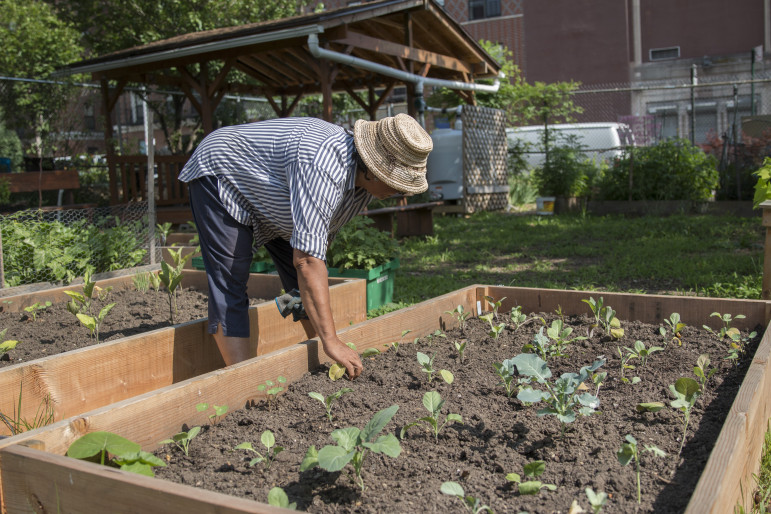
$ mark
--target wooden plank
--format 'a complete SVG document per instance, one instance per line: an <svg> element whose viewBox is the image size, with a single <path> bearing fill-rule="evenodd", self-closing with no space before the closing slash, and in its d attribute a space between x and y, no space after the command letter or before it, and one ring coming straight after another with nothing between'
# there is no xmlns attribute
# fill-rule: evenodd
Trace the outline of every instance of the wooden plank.
<svg viewBox="0 0 771 514"><path fill-rule="evenodd" d="M41 441L49 453L63 454L72 442L83 434L98 430L112 431L138 442L147 450L156 449L158 441L177 431L184 424L193 425L207 422L206 413L197 413L195 406L200 400L229 405L233 410L262 395L255 390L258 384L282 374L291 382L327 359L317 339L307 341L132 398L0 442L0 471L9 470L16 485L17 454L37 455L26 449L5 450L15 444L30 440ZM471 286L339 331L342 341L355 343L359 352L371 347L379 348L400 339L402 330L412 329L411 336L423 336L437 329L447 330L458 323L448 312L460 304L468 311L488 310L484 297L505 298L501 308L505 311L520 304L526 312L552 311L559 307L567 314L589 313L589 308L581 299L603 296L605 303L616 310L620 318L657 323L672 312L679 312L687 324L710 324L709 315L713 312L743 314L748 317L735 323L751 329L768 315L768 301L641 295L491 286ZM739 483L751 486L751 473L756 469L766 421L771 413L771 394L767 370L771 348L771 333L766 333L729 415L687 512L730 512L739 498ZM24 492L11 491L3 476L3 494L41 497L34 488L47 486L24 483ZM47 466L70 466L69 461L58 461L36 469L35 476L48 477L64 472ZM112 481L106 487L120 498L125 494L123 483ZM146 412L163 412L164 416L146 416ZM92 466L89 462L77 466Z"/></svg>
<svg viewBox="0 0 771 514"><path fill-rule="evenodd" d="M78 170L55 170L53 171L14 173L9 173L0 175L0 179L7 181L10 193L31 192L38 191L39 187L43 190L76 189L80 188Z"/></svg>
<svg viewBox="0 0 771 514"><path fill-rule="evenodd" d="M22 400L21 416L30 420L49 394L56 419L64 419L90 410L167 386L223 367L224 363L215 343L208 333L206 313L202 311L202 319L72 351L6 367L0 370L0 413L14 413L21 390ZM271 299L250 308L251 350L254 355L263 355L315 336L310 324L293 322L281 316L272 299L281 289L280 280L275 276L253 274L248 289L254 297ZM366 280L330 279L330 297L337 330L366 320ZM206 275L199 272L191 274L199 279ZM9 434L4 424L0 433Z"/></svg>
<svg viewBox="0 0 771 514"><path fill-rule="evenodd" d="M4 480L4 505L7 512L58 512L88 514L100 514L108 512L176 513L221 514L253 513L260 514L280 514L287 510L189 486L163 481L89 463L16 445L4 452L2 473Z"/></svg>

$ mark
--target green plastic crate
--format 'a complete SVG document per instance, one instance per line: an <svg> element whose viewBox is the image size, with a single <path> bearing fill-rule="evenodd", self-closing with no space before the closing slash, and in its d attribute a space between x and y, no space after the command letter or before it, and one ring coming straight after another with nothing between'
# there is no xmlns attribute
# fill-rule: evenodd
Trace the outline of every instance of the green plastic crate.
<svg viewBox="0 0 771 514"><path fill-rule="evenodd" d="M267 273L275 271L275 264L271 261L256 261L258 262L253 262L250 268L250 273ZM194 257L192 260L192 266L196 269L203 270L205 269L202 257Z"/></svg>
<svg viewBox="0 0 771 514"><path fill-rule="evenodd" d="M399 268L399 259L394 259L389 262L370 270L350 269L340 270L337 268L328 268L328 275L332 277L355 278L366 279L367 283L366 288L367 294L366 307L368 311L379 307L393 301L394 277L394 271Z"/></svg>

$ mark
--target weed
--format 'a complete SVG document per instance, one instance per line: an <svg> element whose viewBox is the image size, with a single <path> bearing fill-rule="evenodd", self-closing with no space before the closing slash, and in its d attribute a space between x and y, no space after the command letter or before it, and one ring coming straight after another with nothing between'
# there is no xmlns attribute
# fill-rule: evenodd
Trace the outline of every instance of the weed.
<svg viewBox="0 0 771 514"><path fill-rule="evenodd" d="M443 423L439 424L439 417L441 409L445 402L441 397L439 393L434 391L429 391L424 394L422 401L424 406L430 415L418 419L418 420L403 427L400 433L400 439L403 439L407 430L411 427L423 422L427 423L432 429L435 440L438 443L438 435L441 430L447 423L456 422L462 422L462 418L459 414L449 413L446 417Z"/></svg>
<svg viewBox="0 0 771 514"><path fill-rule="evenodd" d="M143 273L138 273L133 276L132 279L133 284L137 292L143 293L143 294L148 292L150 288L150 278L151 272L141 272Z"/></svg>
<svg viewBox="0 0 771 514"><path fill-rule="evenodd" d="M50 394L49 392L40 402L32 419L30 420L21 417L22 407L23 385L23 381L20 382L19 395L17 405L14 405L14 411L10 416L0 412L0 419L6 426L12 435L15 435L27 431L46 426L54 422L55 413Z"/></svg>

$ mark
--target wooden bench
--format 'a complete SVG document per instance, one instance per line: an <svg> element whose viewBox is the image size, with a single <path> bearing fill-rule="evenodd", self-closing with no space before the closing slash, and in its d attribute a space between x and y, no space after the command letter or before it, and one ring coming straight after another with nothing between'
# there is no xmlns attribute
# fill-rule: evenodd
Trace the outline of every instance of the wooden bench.
<svg viewBox="0 0 771 514"><path fill-rule="evenodd" d="M391 233L392 237L424 236L433 235L433 209L445 203L441 201L413 204L406 204L376 209L362 211L361 215L366 216L372 219L376 228ZM394 218L396 222L396 228L394 231Z"/></svg>
<svg viewBox="0 0 771 514"><path fill-rule="evenodd" d="M60 194L58 199L57 206L62 208L62 194L66 189L68 194L67 203L73 204L73 195L72 190L80 188L78 170L55 170L53 171L14 173L6 173L0 174L0 180L4 180L8 182L9 190L11 193L34 192L41 190L47 191L54 190L59 190Z"/></svg>

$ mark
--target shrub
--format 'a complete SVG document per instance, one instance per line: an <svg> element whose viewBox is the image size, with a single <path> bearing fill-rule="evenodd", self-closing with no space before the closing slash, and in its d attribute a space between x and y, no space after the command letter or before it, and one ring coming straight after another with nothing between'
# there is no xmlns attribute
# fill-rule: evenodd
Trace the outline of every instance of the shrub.
<svg viewBox="0 0 771 514"><path fill-rule="evenodd" d="M624 157L616 160L606 172L600 182L600 198L607 200L705 200L711 198L714 190L718 185L719 177L714 157L706 154L698 147L683 139L665 140L651 147L630 147Z"/></svg>
<svg viewBox="0 0 771 514"><path fill-rule="evenodd" d="M369 270L390 261L398 255L398 246L396 241L390 237L390 234L370 226L374 222L369 218L362 216L356 216L339 231L336 238L330 246L327 253L328 265L342 270L351 268Z"/></svg>
<svg viewBox="0 0 771 514"><path fill-rule="evenodd" d="M543 196L561 196L570 197L588 194L586 183L591 180L600 172L595 164L584 152L584 147L577 143L574 137L567 137L561 143L549 148L548 158L543 165L533 169L533 181L539 194Z"/></svg>

